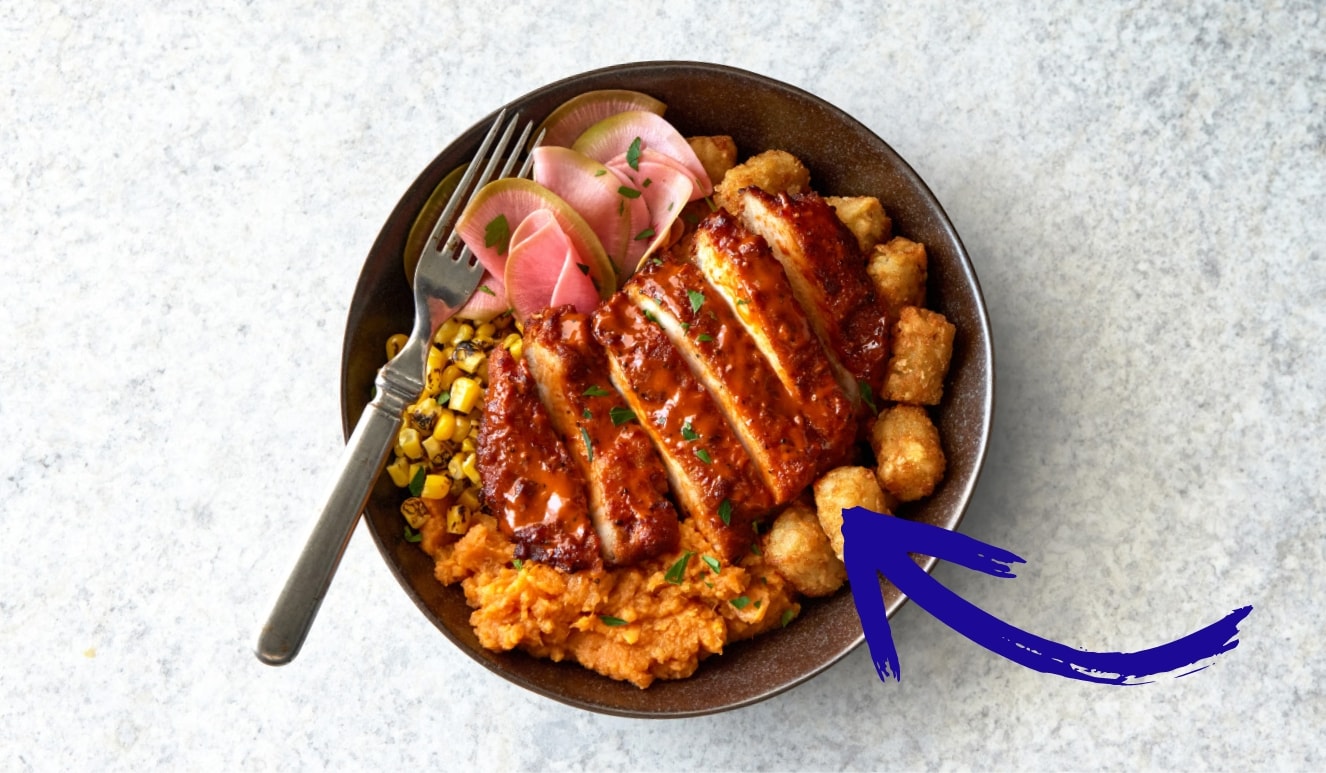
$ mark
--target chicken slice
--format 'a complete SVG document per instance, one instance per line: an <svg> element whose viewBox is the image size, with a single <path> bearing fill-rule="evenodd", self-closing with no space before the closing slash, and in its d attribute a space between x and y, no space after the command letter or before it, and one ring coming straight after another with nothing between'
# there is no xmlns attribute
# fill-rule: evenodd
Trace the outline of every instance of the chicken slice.
<svg viewBox="0 0 1326 773"><path fill-rule="evenodd" d="M766 361L755 342L697 267L689 263L656 261L642 268L623 289L641 309L649 309L699 381L705 386L749 454L764 483L773 494L775 506L793 499L815 479L819 439L812 434L796 403Z"/></svg>
<svg viewBox="0 0 1326 773"><path fill-rule="evenodd" d="M596 310L593 316L594 335L607 352L612 381L655 444L666 468L674 497L725 561L734 561L745 555L754 539L753 523L767 515L773 501L744 449L704 386L692 375L685 360L658 325L624 293L618 292Z"/></svg>
<svg viewBox="0 0 1326 773"><path fill-rule="evenodd" d="M593 337L588 317L567 305L535 314L525 325L523 353L554 428L560 434L586 481L590 514L607 566L629 565L675 549L679 540L678 514L667 497L668 477L647 432L631 416L620 395L612 388L606 356Z"/></svg>
<svg viewBox="0 0 1326 773"><path fill-rule="evenodd" d="M599 543L589 517L583 476L554 430L546 410L538 398L537 388L523 360L518 360L505 350L495 350L489 361L489 383L477 447L477 462L481 476L483 498L503 530L515 543L515 558L542 561L569 572L602 566Z"/></svg>
<svg viewBox="0 0 1326 773"><path fill-rule="evenodd" d="M836 381L824 348L819 343L804 312L794 298L791 285L780 263L773 256L766 242L739 225L730 213L721 210L703 220L697 230L691 259L750 335L797 406L797 410L817 440L817 474L844 462L852 451L855 429L852 403Z"/></svg>
<svg viewBox="0 0 1326 773"><path fill-rule="evenodd" d="M811 322L811 327L832 358L830 362L845 393L856 403L866 385L874 395L881 389L889 349L885 310L878 300L856 241L826 201L814 193L772 195L753 187L742 190L740 222L753 232L764 238L785 270L795 296Z"/></svg>

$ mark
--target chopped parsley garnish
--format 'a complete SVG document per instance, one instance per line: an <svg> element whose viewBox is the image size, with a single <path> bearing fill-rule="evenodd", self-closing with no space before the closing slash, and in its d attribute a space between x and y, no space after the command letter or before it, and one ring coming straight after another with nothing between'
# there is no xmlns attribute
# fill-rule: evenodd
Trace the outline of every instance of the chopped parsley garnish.
<svg viewBox="0 0 1326 773"><path fill-rule="evenodd" d="M626 152L625 158L631 169L639 171L639 162L642 150L642 138L637 135L631 143Z"/></svg>
<svg viewBox="0 0 1326 773"><path fill-rule="evenodd" d="M655 324L660 324L658 319L650 310L646 309L642 309L642 313L646 320Z"/></svg>
<svg viewBox="0 0 1326 773"><path fill-rule="evenodd" d="M496 296L496 294L491 288L486 285L481 285L478 287L478 291L485 293L491 296Z"/></svg>
<svg viewBox="0 0 1326 773"><path fill-rule="evenodd" d="M425 466L421 465L412 478L409 484L409 490L412 496L419 497L423 488L427 472Z"/></svg>
<svg viewBox="0 0 1326 773"><path fill-rule="evenodd" d="M693 554L691 551L685 551L682 555L668 570L665 575L665 579L669 584L679 585L683 580L688 563Z"/></svg>
<svg viewBox="0 0 1326 773"><path fill-rule="evenodd" d="M706 564L713 573L718 574L721 570L721 564L718 559L705 555L701 556L702 561Z"/></svg>
<svg viewBox="0 0 1326 773"><path fill-rule="evenodd" d="M618 187L618 193L622 196L629 199L634 199L641 196L641 191L624 185Z"/></svg>
<svg viewBox="0 0 1326 773"><path fill-rule="evenodd" d="M730 525L731 521L731 515L732 505L729 499L725 499L719 504L718 513L724 525Z"/></svg>
<svg viewBox="0 0 1326 773"><path fill-rule="evenodd" d="M704 303L705 301L705 297L703 293L697 291L689 290L688 289L687 294L690 304L693 313L697 313Z"/></svg>
<svg viewBox="0 0 1326 773"><path fill-rule="evenodd" d="M580 434L585 446L587 458L587 461L592 463L594 454L591 440L585 428L581 426L580 430Z"/></svg>
<svg viewBox="0 0 1326 773"><path fill-rule="evenodd" d="M450 398L450 394L449 389L438 394L436 398L436 402L440 405L444 405L445 403L449 402Z"/></svg>
<svg viewBox="0 0 1326 773"><path fill-rule="evenodd" d="M682 437L687 441L693 441L699 438L701 436L694 431L690 421L686 421L681 428Z"/></svg>
<svg viewBox="0 0 1326 773"><path fill-rule="evenodd" d="M660 266L664 265L664 261L660 258L656 257L650 259L651 263L656 266Z"/></svg>
<svg viewBox="0 0 1326 773"><path fill-rule="evenodd" d="M791 609L787 609L783 611L780 620L781 626L786 627L794 618L796 613Z"/></svg>
<svg viewBox="0 0 1326 773"><path fill-rule="evenodd" d="M706 464L712 464L712 458L706 449L701 448L695 450L695 454L700 460Z"/></svg>
<svg viewBox="0 0 1326 773"><path fill-rule="evenodd" d="M504 214L499 214L485 226L484 239L485 246L491 248L495 247L499 255L505 255L509 249L510 235L510 226Z"/></svg>
<svg viewBox="0 0 1326 773"><path fill-rule="evenodd" d="M863 380L858 380L862 401L870 408L873 414L878 415L878 410L875 403L872 391L868 383Z"/></svg>
<svg viewBox="0 0 1326 773"><path fill-rule="evenodd" d="M652 183L652 178L646 178L641 185L642 188L648 188Z"/></svg>
<svg viewBox="0 0 1326 773"><path fill-rule="evenodd" d="M582 393L583 396L594 397L606 396L612 393L611 392L596 385L592 385Z"/></svg>
<svg viewBox="0 0 1326 773"><path fill-rule="evenodd" d="M759 609L761 607L762 601L757 599L756 601L755 599L754 605L755 609Z"/></svg>
<svg viewBox="0 0 1326 773"><path fill-rule="evenodd" d="M747 596L743 595L730 600L730 602L736 609L743 609L750 604L750 600Z"/></svg>
<svg viewBox="0 0 1326 773"><path fill-rule="evenodd" d="M714 340L712 336L708 334L701 334L695 339L699 342L711 342Z"/></svg>
<svg viewBox="0 0 1326 773"><path fill-rule="evenodd" d="M609 415L614 426L618 426L636 419L636 415L631 409L623 407L614 407L609 410Z"/></svg>
<svg viewBox="0 0 1326 773"><path fill-rule="evenodd" d="M709 207L711 212L717 212L719 208L711 196L707 196L704 200Z"/></svg>
<svg viewBox="0 0 1326 773"><path fill-rule="evenodd" d="M627 625L627 621L610 615L600 615L599 618L603 624L612 627L618 627Z"/></svg>
<svg viewBox="0 0 1326 773"><path fill-rule="evenodd" d="M585 408L582 413L583 418L587 419L591 419L592 415L591 411L587 408Z"/></svg>
<svg viewBox="0 0 1326 773"><path fill-rule="evenodd" d="M412 529L410 525L407 522L404 526L404 538L407 542L416 543L420 542L422 539L421 533Z"/></svg>
<svg viewBox="0 0 1326 773"><path fill-rule="evenodd" d="M512 560L512 564L515 569L519 570L523 569L524 563L522 559L516 558Z"/></svg>
<svg viewBox="0 0 1326 773"><path fill-rule="evenodd" d="M605 168L601 168L595 172L594 176L598 177L602 176L606 174L608 170Z"/></svg>
<svg viewBox="0 0 1326 773"><path fill-rule="evenodd" d="M633 237L634 240L643 240L651 238L655 235L655 230L651 227L643 230Z"/></svg>
<svg viewBox="0 0 1326 773"><path fill-rule="evenodd" d="M736 305L739 306L748 304L748 300L744 299L739 299L736 301Z"/></svg>
<svg viewBox="0 0 1326 773"><path fill-rule="evenodd" d="M758 542L753 542L750 549L752 554L761 557L762 553L759 547Z"/></svg>

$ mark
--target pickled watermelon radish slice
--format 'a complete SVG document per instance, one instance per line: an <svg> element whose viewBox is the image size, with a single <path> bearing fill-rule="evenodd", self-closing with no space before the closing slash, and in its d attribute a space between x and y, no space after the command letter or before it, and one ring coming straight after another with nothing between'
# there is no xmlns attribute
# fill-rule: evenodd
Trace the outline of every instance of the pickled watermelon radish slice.
<svg viewBox="0 0 1326 773"><path fill-rule="evenodd" d="M628 198L622 194L620 181L602 164L576 151L562 147L541 146L532 151L534 180L553 192L584 218L599 240L620 277L627 277L638 263L642 247L630 261L633 237L649 228L650 217L645 201L639 197Z"/></svg>
<svg viewBox="0 0 1326 773"><path fill-rule="evenodd" d="M667 105L653 97L637 91L616 89L585 92L564 102L543 121L535 132L536 137L540 130L546 130L542 145L569 147L588 128L603 119L620 112L641 111L663 115Z"/></svg>
<svg viewBox="0 0 1326 773"><path fill-rule="evenodd" d="M532 314L557 303L573 303L579 311L590 312L600 299L588 274L588 268L577 253L571 240L561 227L553 213L548 210L536 210L526 217L512 235L510 254L506 263L505 283L510 290L510 302L517 319L523 322ZM568 275L568 271L579 277L579 281Z"/></svg>
<svg viewBox="0 0 1326 773"><path fill-rule="evenodd" d="M532 212L545 210L553 216L587 269L588 274L600 297L606 299L617 289L617 278L613 264L607 256L600 241L583 217L558 196L534 181L520 178L504 178L488 184L471 200L457 222L456 231L486 269L495 275L505 276L513 232ZM560 270L560 264L554 267L549 281L554 281ZM507 277L508 296L514 295L515 289Z"/></svg>
<svg viewBox="0 0 1326 773"><path fill-rule="evenodd" d="M639 139L639 148L650 149L675 159L691 175L694 186L700 190L703 197L712 193L712 183L695 153L683 136L662 117L645 111L630 111L613 115L593 125L578 137L572 148L604 164L618 155L632 153L632 145Z"/></svg>
<svg viewBox="0 0 1326 773"><path fill-rule="evenodd" d="M504 279L489 272L485 271L476 290L467 301L456 313L455 317L482 322L486 322L507 311L510 307Z"/></svg>
<svg viewBox="0 0 1326 773"><path fill-rule="evenodd" d="M637 168L632 168L623 156L609 161L608 167L627 186L639 191L648 208L650 217L650 228L635 237L635 244L645 246L631 269L636 268L641 260L666 245L672 225L695 192L688 172L677 170L673 165L659 161L653 153L646 149L637 161Z"/></svg>

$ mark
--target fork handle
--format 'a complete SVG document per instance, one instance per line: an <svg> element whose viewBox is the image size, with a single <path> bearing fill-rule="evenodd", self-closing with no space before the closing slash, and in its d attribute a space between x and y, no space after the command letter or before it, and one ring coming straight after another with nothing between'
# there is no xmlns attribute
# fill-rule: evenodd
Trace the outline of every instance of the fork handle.
<svg viewBox="0 0 1326 773"><path fill-rule="evenodd" d="M269 665L285 665L297 655L317 613L361 513L396 441L405 407L416 398L391 384L380 373L377 379L377 394L361 415L342 455L341 468L321 513L314 522L305 544L258 637L255 653L259 660Z"/></svg>

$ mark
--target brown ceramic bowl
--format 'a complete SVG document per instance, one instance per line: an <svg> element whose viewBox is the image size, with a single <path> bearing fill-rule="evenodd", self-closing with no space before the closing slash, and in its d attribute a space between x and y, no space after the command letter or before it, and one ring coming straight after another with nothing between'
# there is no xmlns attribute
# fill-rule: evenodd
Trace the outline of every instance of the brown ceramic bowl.
<svg viewBox="0 0 1326 773"><path fill-rule="evenodd" d="M947 476L935 495L902 515L955 530L963 516L984 459L993 411L993 356L989 325L977 279L957 233L928 187L885 142L848 115L803 90L751 73L718 65L684 62L647 62L591 71L540 88L508 104L530 118L542 118L566 99L593 89L626 88L648 93L668 104L666 117L685 135L726 134L734 137L742 157L773 147L789 151L804 161L812 173L812 184L821 194L871 194L882 199L898 233L926 244L929 252L929 306L942 312L958 328L949 381L937 418L948 460ZM801 616L788 628L728 647L722 655L709 658L690 679L657 683L645 690L598 675L572 663L552 663L517 652L497 653L482 649L468 622L470 611L458 586L444 587L434 578L432 561L415 545L404 540L399 507L403 497L384 474L366 509L367 524L386 562L421 611L461 650L505 679L556 700L591 711L635 717L683 717L731 709L767 699L820 673L864 641L849 589L805 605ZM412 298L402 273L402 252L411 225L432 190L450 170L469 159L495 115L488 115L443 150L406 191L370 251L351 303L344 343L341 385L343 423L347 437L371 396L386 337L412 326ZM881 583L891 617L905 600L891 584ZM873 672L862 671L861 679L875 680ZM935 559L919 559L928 571Z"/></svg>

